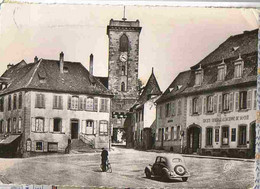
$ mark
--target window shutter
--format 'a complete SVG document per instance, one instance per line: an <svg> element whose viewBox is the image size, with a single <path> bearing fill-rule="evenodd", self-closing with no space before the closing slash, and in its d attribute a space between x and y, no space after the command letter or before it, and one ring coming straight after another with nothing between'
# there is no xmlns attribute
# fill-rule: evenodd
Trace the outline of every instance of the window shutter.
<svg viewBox="0 0 260 189"><path fill-rule="evenodd" d="M249 90L247 92L247 109L251 109L252 105L251 106L252 102L252 92L253 91Z"/></svg>
<svg viewBox="0 0 260 189"><path fill-rule="evenodd" d="M83 105L83 110L86 110L86 102L87 98L84 98Z"/></svg>
<svg viewBox="0 0 260 189"><path fill-rule="evenodd" d="M79 104L78 108L79 106L79 110L83 110L83 101L82 97L79 97Z"/></svg>
<svg viewBox="0 0 260 189"><path fill-rule="evenodd" d="M71 96L68 96L68 109L71 109Z"/></svg>
<svg viewBox="0 0 260 189"><path fill-rule="evenodd" d="M61 96L59 96L59 108L62 109L63 109L63 97Z"/></svg>
<svg viewBox="0 0 260 189"><path fill-rule="evenodd" d="M43 108L45 108L45 95L43 94L41 94L42 98L41 100L43 101L41 103Z"/></svg>
<svg viewBox="0 0 260 189"><path fill-rule="evenodd" d="M188 100L190 101L189 104L189 112L191 116L192 114L192 99Z"/></svg>
<svg viewBox="0 0 260 189"><path fill-rule="evenodd" d="M222 94L220 94L219 97L219 113L223 112L222 111Z"/></svg>
<svg viewBox="0 0 260 189"><path fill-rule="evenodd" d="M168 134L168 140L171 140L171 127L168 127L168 131L167 136Z"/></svg>
<svg viewBox="0 0 260 189"><path fill-rule="evenodd" d="M82 133L85 134L86 134L86 120L82 120Z"/></svg>
<svg viewBox="0 0 260 189"><path fill-rule="evenodd" d="M65 133L66 128L65 127L65 123L64 125L63 120L61 120L61 132L64 133Z"/></svg>
<svg viewBox="0 0 260 189"><path fill-rule="evenodd" d="M97 111L98 109L98 98L94 98L94 111Z"/></svg>
<svg viewBox="0 0 260 189"><path fill-rule="evenodd" d="M108 99L105 99L105 112L109 112L108 109L109 111L108 106Z"/></svg>
<svg viewBox="0 0 260 189"><path fill-rule="evenodd" d="M216 113L217 113L217 102L218 98L217 95L214 95L213 100L213 112Z"/></svg>
<svg viewBox="0 0 260 189"><path fill-rule="evenodd" d="M53 122L53 118L50 118L49 121L49 132L53 132L53 126L54 128Z"/></svg>
<svg viewBox="0 0 260 189"><path fill-rule="evenodd" d="M207 103L207 97L204 97L203 110L204 115L207 111L206 110L207 105L206 107Z"/></svg>
<svg viewBox="0 0 260 189"><path fill-rule="evenodd" d="M201 114L202 112L202 97L199 97L198 100L199 105L198 103L199 106L198 107L199 109L198 110L199 112L197 113Z"/></svg>
<svg viewBox="0 0 260 189"><path fill-rule="evenodd" d="M239 92L236 92L235 95L235 108L237 112L239 109Z"/></svg>
<svg viewBox="0 0 260 189"><path fill-rule="evenodd" d="M233 103L234 99L233 95L234 95L232 91L229 95L229 110L232 111L233 111L234 107L233 108L234 101Z"/></svg>
<svg viewBox="0 0 260 189"><path fill-rule="evenodd" d="M174 117L175 113L175 101L172 101L171 106L172 106L171 111L172 109L172 114Z"/></svg>
<svg viewBox="0 0 260 189"><path fill-rule="evenodd" d="M35 105L36 108L39 107L39 98L40 100L39 94L36 94Z"/></svg>
<svg viewBox="0 0 260 189"><path fill-rule="evenodd" d="M47 120L47 118L45 118L44 121L44 132L48 132L47 133L49 132L49 127L48 129L49 126Z"/></svg>
<svg viewBox="0 0 260 189"><path fill-rule="evenodd" d="M93 134L96 134L98 121L96 121L98 120L94 121L93 130Z"/></svg>
<svg viewBox="0 0 260 189"><path fill-rule="evenodd" d="M166 136L164 127L163 129L163 140L165 141Z"/></svg>
<svg viewBox="0 0 260 189"><path fill-rule="evenodd" d="M35 132L35 118L31 118L31 131ZM6 126L7 128L7 123Z"/></svg>
<svg viewBox="0 0 260 189"><path fill-rule="evenodd" d="M158 129L156 129L156 141L158 141ZM135 132L134 133L135 135Z"/></svg>

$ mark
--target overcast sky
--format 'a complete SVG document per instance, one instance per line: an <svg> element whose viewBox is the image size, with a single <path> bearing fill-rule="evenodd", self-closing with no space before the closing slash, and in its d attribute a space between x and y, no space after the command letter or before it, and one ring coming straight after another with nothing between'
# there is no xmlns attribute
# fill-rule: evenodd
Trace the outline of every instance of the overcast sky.
<svg viewBox="0 0 260 189"><path fill-rule="evenodd" d="M23 59L27 62L32 62L36 54L39 58L54 59L59 59L59 54L62 50L65 55L65 60L80 62L88 68L89 56L92 52L94 56L94 75L99 76L107 76L108 62L108 37L106 34L106 28L111 18L116 19L122 19L123 15L123 6L101 5L61 5L27 4L17 4L2 4L0 11L0 71L1 75L5 71L7 64L11 63L15 64ZM126 14L127 20L139 20L142 27L142 31L140 35L139 70L139 78L145 83L150 76L152 67L158 80L161 90L165 90L179 72L186 70L198 62L215 49L230 36L241 33L246 30L252 30L258 28L257 15L257 11L253 9L223 8L181 8L146 6L126 6Z"/></svg>

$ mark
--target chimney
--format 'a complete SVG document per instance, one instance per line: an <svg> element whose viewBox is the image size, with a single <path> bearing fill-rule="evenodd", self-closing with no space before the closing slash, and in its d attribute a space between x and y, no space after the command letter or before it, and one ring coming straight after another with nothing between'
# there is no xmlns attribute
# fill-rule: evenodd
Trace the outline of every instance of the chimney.
<svg viewBox="0 0 260 189"><path fill-rule="evenodd" d="M93 54L90 55L89 69L90 74L93 75Z"/></svg>
<svg viewBox="0 0 260 189"><path fill-rule="evenodd" d="M35 56L34 61L34 63L37 63L38 62L38 58L39 57Z"/></svg>
<svg viewBox="0 0 260 189"><path fill-rule="evenodd" d="M7 69L9 69L14 65L9 63L7 66Z"/></svg>
<svg viewBox="0 0 260 189"><path fill-rule="evenodd" d="M60 69L60 73L63 73L64 61L64 54L62 51L60 54L60 60L59 65Z"/></svg>

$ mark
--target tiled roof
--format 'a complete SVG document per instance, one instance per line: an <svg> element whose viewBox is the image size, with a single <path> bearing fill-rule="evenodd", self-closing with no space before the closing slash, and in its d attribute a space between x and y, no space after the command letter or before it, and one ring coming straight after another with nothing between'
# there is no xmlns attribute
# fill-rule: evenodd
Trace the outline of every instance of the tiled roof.
<svg viewBox="0 0 260 189"><path fill-rule="evenodd" d="M238 57L239 54L243 55L252 53L257 52L258 36L258 29L250 31L245 31L244 33L236 35L230 37L224 42L216 49L194 66L191 68L197 68L200 64L203 68L205 65L220 61L224 58L224 59L228 59Z"/></svg>
<svg viewBox="0 0 260 189"><path fill-rule="evenodd" d="M184 91L188 85L190 81L191 72L190 70L179 73L178 75L173 81L170 85L162 95L156 102L158 103L169 100L170 99Z"/></svg>
<svg viewBox="0 0 260 189"><path fill-rule="evenodd" d="M29 89L44 90L49 91L64 92L77 93L99 95L113 95L104 85L88 72L88 71L81 63L64 61L64 73L60 73L59 62L58 60L54 60L40 59L37 63L23 64L22 67L20 63L15 65L6 71L2 76L3 77L10 78L9 84L7 88L1 91L2 94L6 93L23 88Z"/></svg>

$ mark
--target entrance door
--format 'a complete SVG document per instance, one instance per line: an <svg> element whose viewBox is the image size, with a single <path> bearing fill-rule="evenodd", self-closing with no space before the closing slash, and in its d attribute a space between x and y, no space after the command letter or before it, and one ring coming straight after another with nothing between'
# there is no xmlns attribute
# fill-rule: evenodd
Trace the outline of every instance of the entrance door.
<svg viewBox="0 0 260 189"><path fill-rule="evenodd" d="M197 151L200 147L200 128L196 127L191 127L189 130L189 148L192 149L192 152L197 152Z"/></svg>
<svg viewBox="0 0 260 189"><path fill-rule="evenodd" d="M164 136L164 128L162 128L161 133L161 146L163 149Z"/></svg>
<svg viewBox="0 0 260 189"><path fill-rule="evenodd" d="M252 125L251 123L250 130L250 157L253 158L255 157L255 144L256 136L255 123L253 123Z"/></svg>
<svg viewBox="0 0 260 189"><path fill-rule="evenodd" d="M72 120L71 123L71 139L78 139L78 120Z"/></svg>

